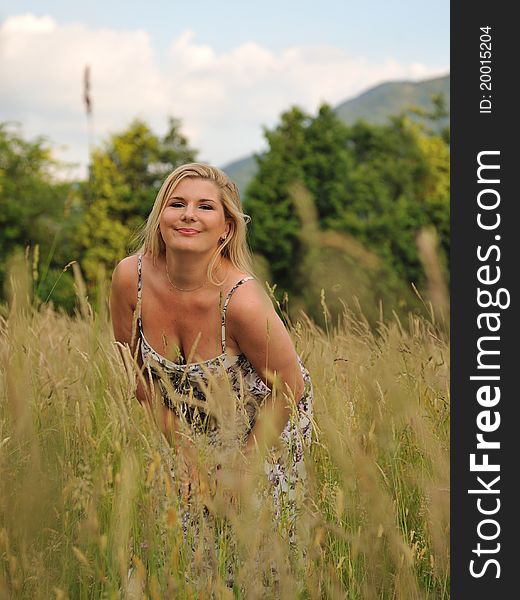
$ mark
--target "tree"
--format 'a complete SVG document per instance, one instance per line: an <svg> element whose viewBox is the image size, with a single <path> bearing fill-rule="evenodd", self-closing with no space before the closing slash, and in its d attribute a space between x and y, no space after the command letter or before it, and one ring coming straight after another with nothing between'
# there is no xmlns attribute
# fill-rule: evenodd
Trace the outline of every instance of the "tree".
<svg viewBox="0 0 520 600"><path fill-rule="evenodd" d="M27 246L39 246L39 253L46 272L53 260L58 238L62 230L74 192L70 184L54 180L52 173L59 164L52 158L52 151L45 139L41 137L31 141L24 139L19 126L7 123L0 123L0 257L0 290L4 289L5 268L8 257L17 249L22 249Z"/></svg>
<svg viewBox="0 0 520 600"><path fill-rule="evenodd" d="M264 131L270 150L258 159L258 172L246 191L247 209L252 218L251 229L251 244L254 251L268 257L275 280L289 289L294 278L294 267L301 259L301 245L299 239L300 222L290 194L290 186L296 181L301 182L315 198L320 220L341 212L342 191L348 183L348 175L352 167L352 155L345 143L349 130L334 114L331 108L323 105L314 119L298 108L294 108L282 115L280 125L272 131Z"/></svg>
<svg viewBox="0 0 520 600"><path fill-rule="evenodd" d="M340 120L329 106L323 105L314 118L295 108L283 114L279 125L271 131L264 132L270 149L257 159L259 168L256 176L246 191L246 209L252 218L251 244L254 251L266 257L271 266L274 279L287 289L298 290L302 283L295 274L302 261L302 245L298 234L300 221L289 191L290 183L299 181L314 199L320 229L346 233L375 251L403 280L423 284L423 274L415 242L418 231L425 225L433 225L441 235L444 251L449 251L449 149L442 137L428 132L405 115L393 118L387 125L370 125L360 121L350 128Z"/></svg>
<svg viewBox="0 0 520 600"><path fill-rule="evenodd" d="M147 124L140 120L134 120L125 131L111 136L102 148L98 148L92 152L89 181L81 188L85 206L83 217L76 231L77 247L87 279L95 279L100 264L110 268L126 254L128 245L134 233L148 215L161 184L167 174L180 164L194 160L196 152L189 147L187 139L180 133L178 120L170 119L167 133L162 138L153 133Z"/></svg>
<svg viewBox="0 0 520 600"><path fill-rule="evenodd" d="M433 226L441 235L444 249L449 252L449 148L442 138L436 135L427 135L419 124L413 122L405 114L392 118L388 125L374 126L359 122L351 129L349 141L354 151L356 166L351 178L350 197L342 218L335 225L329 221L325 224L349 232L375 250L394 268L400 277L420 287L425 280L416 245L416 235L424 226Z"/></svg>

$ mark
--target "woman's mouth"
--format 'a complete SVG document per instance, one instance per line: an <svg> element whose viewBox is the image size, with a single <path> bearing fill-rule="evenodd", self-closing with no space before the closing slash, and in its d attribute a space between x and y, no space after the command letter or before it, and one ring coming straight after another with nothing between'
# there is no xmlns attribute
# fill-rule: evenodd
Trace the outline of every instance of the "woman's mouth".
<svg viewBox="0 0 520 600"><path fill-rule="evenodd" d="M200 233L198 230L190 228L179 228L175 230L183 235L186 235L191 236Z"/></svg>

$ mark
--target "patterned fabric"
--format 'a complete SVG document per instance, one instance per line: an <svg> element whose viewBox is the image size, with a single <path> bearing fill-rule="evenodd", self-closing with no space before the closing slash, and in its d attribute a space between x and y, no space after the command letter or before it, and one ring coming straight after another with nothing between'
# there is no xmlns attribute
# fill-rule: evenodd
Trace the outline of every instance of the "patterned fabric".
<svg viewBox="0 0 520 600"><path fill-rule="evenodd" d="M249 276L238 281L228 293L222 305L221 318L221 344L222 354L209 360L193 363L181 364L170 361L151 347L143 332L141 313L142 277L142 255L138 255L137 325L140 338L142 359L144 364L158 381L165 404L181 418L187 421L195 433L207 435L210 444L221 445L225 443L243 443L254 424L260 406L271 390L264 382L244 354L230 355L226 354L226 313L229 302L234 292L253 277ZM300 367L304 381L305 389L280 437L282 442L279 449L272 453L265 465L266 474L272 488L275 512L277 518L285 504L294 513L298 494L303 497L303 484L305 479L304 450L311 442L312 429L311 425L313 393L310 375L299 358ZM226 385L236 401L234 410L226 412L235 422L227 429L236 431L239 439L230 439L221 433L227 426L222 421L223 413L216 407L210 407L206 395L210 398L215 382Z"/></svg>

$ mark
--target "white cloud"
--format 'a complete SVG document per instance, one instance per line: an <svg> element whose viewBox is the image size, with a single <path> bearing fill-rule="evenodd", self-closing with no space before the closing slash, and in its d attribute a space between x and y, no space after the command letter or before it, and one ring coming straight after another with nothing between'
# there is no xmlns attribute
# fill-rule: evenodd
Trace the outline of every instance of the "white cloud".
<svg viewBox="0 0 520 600"><path fill-rule="evenodd" d="M53 31L56 27L55 21L49 16L38 17L30 13L26 13L8 18L4 23L0 29L4 32L14 33L21 32L34 32L36 33Z"/></svg>
<svg viewBox="0 0 520 600"><path fill-rule="evenodd" d="M59 25L50 17L25 14L7 18L0 26L0 120L21 120L26 135L44 134L57 144L66 144L69 150L61 155L71 160L85 163L87 155L87 135L82 93L83 69L88 64L91 69L91 90L97 141L103 140L109 132L121 130L136 116L143 118L158 132L164 131L167 115L179 117L192 145L200 150L200 158L219 165L263 147L262 126L274 126L281 111L295 104L313 112L321 101L336 104L380 82L393 79L418 79L444 73L447 67L435 68L413 62L402 64L391 58L378 62L347 55L337 48L300 46L274 52L254 42L245 43L227 52L217 53L211 46L197 42L194 31L186 31L172 42L168 55L162 61L155 55L150 37L145 31L90 30L80 24Z"/></svg>

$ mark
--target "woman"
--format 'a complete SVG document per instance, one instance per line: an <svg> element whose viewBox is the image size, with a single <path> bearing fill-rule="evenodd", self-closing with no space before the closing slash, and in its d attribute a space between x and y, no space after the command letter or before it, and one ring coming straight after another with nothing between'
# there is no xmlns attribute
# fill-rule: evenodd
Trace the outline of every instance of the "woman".
<svg viewBox="0 0 520 600"><path fill-rule="evenodd" d="M149 404L156 388L163 399L162 431L179 451L189 456L189 441L181 434L183 421L196 434L206 435L211 444L220 444L224 425L223 413L209 391L214 381L227 380L229 390L241 409L230 414L242 416L236 442L246 457L257 448L270 448L279 436L281 443L276 446L286 449L266 469L273 491L275 510L279 514L282 503L294 506L297 485L304 479L303 452L311 437L312 388L309 376L299 359L287 331L262 287L251 275L250 258L246 243L246 217L243 213L237 186L220 169L197 163L179 166L165 180L158 194L143 232L143 245L138 255L127 257L118 264L113 274L111 297L111 314L116 341L128 345L149 378L138 378L136 396L142 403ZM273 394L274 385L279 393Z"/></svg>

